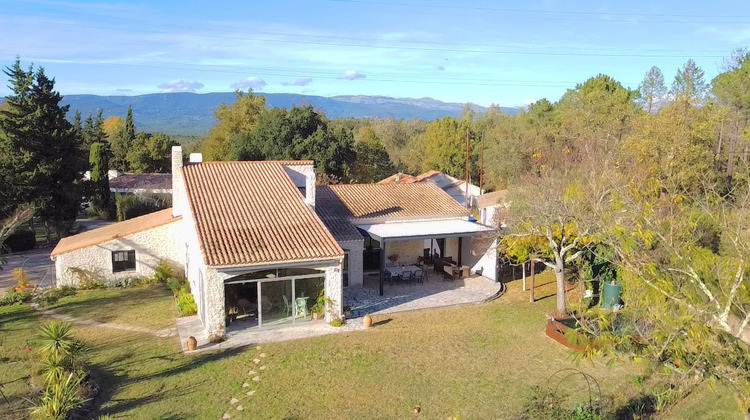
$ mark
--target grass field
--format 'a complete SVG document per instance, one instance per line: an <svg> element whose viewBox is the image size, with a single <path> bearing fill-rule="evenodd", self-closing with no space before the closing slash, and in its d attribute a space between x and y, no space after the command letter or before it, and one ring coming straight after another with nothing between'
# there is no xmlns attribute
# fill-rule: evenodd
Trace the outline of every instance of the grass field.
<svg viewBox="0 0 750 420"><path fill-rule="evenodd" d="M530 387L550 383L550 376L560 369L573 367L589 373L598 380L604 393L620 404L639 392L630 379L639 368L631 363L618 363L608 368L603 362L575 364L565 348L544 336L545 313L553 308L554 300L548 297L532 305L516 281L503 298L488 304L455 307L375 317L374 329L264 345L260 351L253 348L188 356L181 354L178 339L92 327L75 326L74 333L92 347L87 360L102 391L95 401L98 413L132 418L219 418L227 411L235 418L411 418L414 405L420 405L423 418L515 418L521 411ZM54 310L89 319L158 328L174 326L174 301L166 290L151 288L92 291L62 300ZM0 402L0 415L16 418L28 412L29 380L32 364L26 349L36 345L35 331L44 320L28 306L0 307L0 382L11 403ZM716 395L706 387L663 414L662 418L740 418L732 398L722 393ZM571 394L570 405L588 398L580 382L570 379L560 386ZM259 367L252 362L261 351L267 354L262 363L267 367L257 384L249 380L248 371ZM230 399L236 397L245 410L241 412L230 409ZM551 295L552 285L541 285L537 296ZM256 391L252 398L245 395L248 390Z"/></svg>

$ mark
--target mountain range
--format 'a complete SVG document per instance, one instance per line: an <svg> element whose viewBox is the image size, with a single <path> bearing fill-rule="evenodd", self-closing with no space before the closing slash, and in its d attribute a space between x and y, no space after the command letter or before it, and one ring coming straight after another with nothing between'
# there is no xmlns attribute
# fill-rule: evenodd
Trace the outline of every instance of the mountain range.
<svg viewBox="0 0 750 420"><path fill-rule="evenodd" d="M133 106L134 121L139 131L158 131L173 135L201 135L207 133L216 121L213 112L221 103L233 104L236 98L233 92L203 93L163 93L127 96L65 95L62 101L64 105L70 105L69 117L72 121L74 111L79 110L83 117L97 114L100 108L105 118L112 115L125 117L129 105ZM326 97L320 96L280 93L255 93L265 97L268 106L290 108L294 105L311 105L324 112L329 119L342 117L371 118L421 119L430 120L447 116L459 117L465 105L460 103L448 103L430 98L421 98L417 99L359 95ZM501 107L502 112L512 115L518 113L518 108ZM468 104L475 112L482 113L486 111L485 107L473 104Z"/></svg>

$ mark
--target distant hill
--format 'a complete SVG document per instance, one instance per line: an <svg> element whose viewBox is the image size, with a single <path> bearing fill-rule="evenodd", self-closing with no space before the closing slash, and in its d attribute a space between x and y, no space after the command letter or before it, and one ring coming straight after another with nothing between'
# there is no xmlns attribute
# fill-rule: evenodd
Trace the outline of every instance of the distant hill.
<svg viewBox="0 0 750 420"><path fill-rule="evenodd" d="M190 93L165 93L128 96L64 95L63 104L70 105L69 117L72 121L74 111L79 110L83 116L94 115L101 109L105 118L112 115L125 117L128 106L132 104L135 124L140 131L158 131L175 135L200 135L209 131L216 121L212 112L222 103L232 103L236 100L233 92L200 94ZM328 97L278 93L257 93L265 97L268 106L290 108L294 105L312 105L317 109L324 111L328 118L351 117L361 118L372 117L384 118L391 117L409 119L415 118L429 120L446 116L459 117L465 104L443 102L430 98L411 99L361 95ZM502 112L509 114L517 114L518 108L501 108ZM486 107L470 104L473 109L480 113L486 111Z"/></svg>

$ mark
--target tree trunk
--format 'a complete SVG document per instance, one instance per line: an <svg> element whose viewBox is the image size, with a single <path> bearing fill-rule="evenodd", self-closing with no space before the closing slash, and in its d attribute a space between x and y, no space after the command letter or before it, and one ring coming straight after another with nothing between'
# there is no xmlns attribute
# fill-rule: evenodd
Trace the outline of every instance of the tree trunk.
<svg viewBox="0 0 750 420"><path fill-rule="evenodd" d="M46 244L51 244L52 240L51 239L51 231L49 221L45 221L44 223L46 240Z"/></svg>
<svg viewBox="0 0 750 420"><path fill-rule="evenodd" d="M566 313L565 285L564 270L564 265L563 267L559 263L555 269L555 274L557 286L557 300L556 317L563 317Z"/></svg>
<svg viewBox="0 0 750 420"><path fill-rule="evenodd" d="M525 261L522 265L522 283L523 291L525 291L527 290L526 285L526 272L525 265L526 267L526 263Z"/></svg>
<svg viewBox="0 0 750 420"><path fill-rule="evenodd" d="M533 261L531 262L530 283L530 302L535 302L535 262Z"/></svg>

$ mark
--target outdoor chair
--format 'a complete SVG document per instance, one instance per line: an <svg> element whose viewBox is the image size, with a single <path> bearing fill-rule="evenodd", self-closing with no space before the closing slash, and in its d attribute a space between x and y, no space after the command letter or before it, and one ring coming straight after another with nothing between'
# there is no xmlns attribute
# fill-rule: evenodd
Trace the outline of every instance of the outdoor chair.
<svg viewBox="0 0 750 420"><path fill-rule="evenodd" d="M294 309L292 305L290 304L288 299L286 295L282 295L284 303L284 310L286 314L286 316L290 316L294 313Z"/></svg>
<svg viewBox="0 0 750 420"><path fill-rule="evenodd" d="M388 284L392 284L393 280L393 278L389 270L384 270L383 275L384 283Z"/></svg>
<svg viewBox="0 0 750 420"><path fill-rule="evenodd" d="M412 280L416 283L423 283L423 272L421 269L413 272L411 278L412 276Z"/></svg>
<svg viewBox="0 0 750 420"><path fill-rule="evenodd" d="M392 277L393 281L396 283L402 283L403 281L403 275L401 274L397 274L396 276Z"/></svg>

